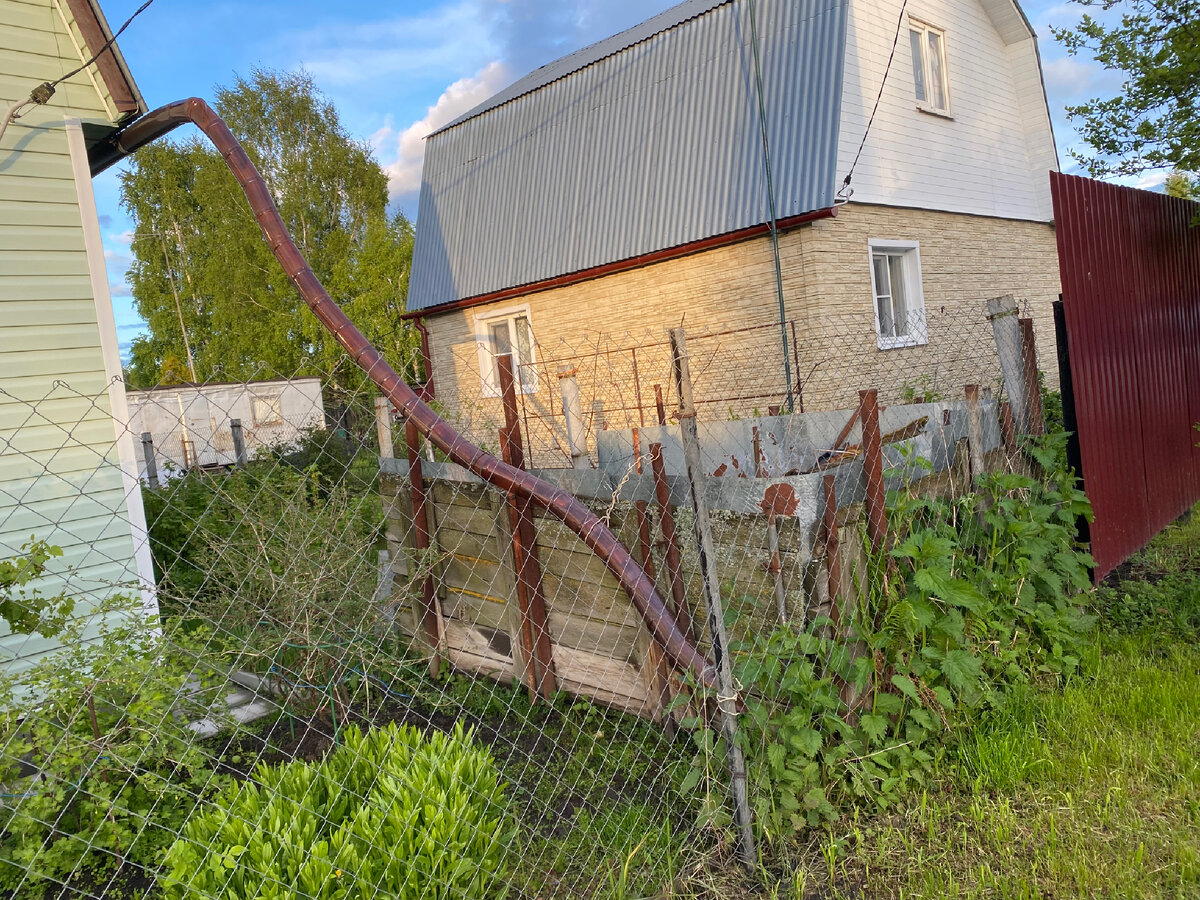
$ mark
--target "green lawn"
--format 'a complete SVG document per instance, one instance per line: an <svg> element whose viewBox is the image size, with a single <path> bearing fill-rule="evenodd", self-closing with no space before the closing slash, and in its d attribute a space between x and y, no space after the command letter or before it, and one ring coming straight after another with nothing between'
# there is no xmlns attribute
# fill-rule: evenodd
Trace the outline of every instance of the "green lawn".
<svg viewBox="0 0 1200 900"><path fill-rule="evenodd" d="M1018 898L1200 898L1200 517L1173 526L1132 562L1119 585L1100 589L1096 601L1104 617L1084 671L1060 692L1014 694L1002 711L949 747L929 788L889 814L846 819L816 837L782 868L777 897Z"/></svg>

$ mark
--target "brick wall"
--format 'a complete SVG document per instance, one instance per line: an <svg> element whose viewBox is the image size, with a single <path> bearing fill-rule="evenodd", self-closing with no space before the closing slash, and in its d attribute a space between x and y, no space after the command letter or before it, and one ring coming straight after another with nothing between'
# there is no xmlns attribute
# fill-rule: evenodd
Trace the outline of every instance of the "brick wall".
<svg viewBox="0 0 1200 900"><path fill-rule="evenodd" d="M837 408L852 405L860 388L879 387L884 400L897 399L904 388L957 394L969 380L990 384L998 371L990 330L982 311L987 298L1008 293L1028 303L1037 325L1041 366L1056 380L1051 302L1060 291L1053 227L1039 223L853 204L840 208L838 216L780 235L780 251L788 319L795 321L794 340L789 339L793 377L802 383L805 409ZM653 384L670 385L666 329L682 324L687 330L701 415L720 418L753 413L782 400L784 380L778 309L770 239L762 238L481 307L427 317L438 403L475 438L493 449L501 414L498 400L483 397L474 332L476 316L527 304L537 345L537 390L525 395L523 407L536 464L558 464L567 457L556 373L561 365L576 368L588 428L601 426L592 416L593 401L601 403L608 428L653 424ZM876 345L868 245L870 238L919 241L925 306L929 317L929 344L916 348L881 350Z"/></svg>

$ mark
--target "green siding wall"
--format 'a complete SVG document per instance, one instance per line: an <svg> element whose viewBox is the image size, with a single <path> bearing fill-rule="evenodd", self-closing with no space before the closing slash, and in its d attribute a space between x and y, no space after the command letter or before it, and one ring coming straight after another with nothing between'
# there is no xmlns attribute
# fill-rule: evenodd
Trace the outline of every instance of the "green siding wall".
<svg viewBox="0 0 1200 900"><path fill-rule="evenodd" d="M49 105L32 109L10 126L0 143L0 558L12 556L32 535L63 547L64 553L40 588L50 594L65 591L92 601L119 589L132 593L138 575L117 453L80 209L63 117L112 124L111 108L101 80L81 73L59 87ZM6 108L38 83L54 79L80 63L76 43L51 1L0 0L0 107ZM55 647L53 640L9 634L0 622L0 666L16 672Z"/></svg>

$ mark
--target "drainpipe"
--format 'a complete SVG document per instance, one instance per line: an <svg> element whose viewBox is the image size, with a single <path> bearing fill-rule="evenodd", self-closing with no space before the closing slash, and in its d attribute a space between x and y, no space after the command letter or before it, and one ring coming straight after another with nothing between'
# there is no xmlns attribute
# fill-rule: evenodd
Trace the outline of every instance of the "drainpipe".
<svg viewBox="0 0 1200 900"><path fill-rule="evenodd" d="M420 389L420 394L423 400L428 402L434 398L435 394L432 361L428 330L421 315L416 315L412 320L420 335L420 348L425 377Z"/></svg>

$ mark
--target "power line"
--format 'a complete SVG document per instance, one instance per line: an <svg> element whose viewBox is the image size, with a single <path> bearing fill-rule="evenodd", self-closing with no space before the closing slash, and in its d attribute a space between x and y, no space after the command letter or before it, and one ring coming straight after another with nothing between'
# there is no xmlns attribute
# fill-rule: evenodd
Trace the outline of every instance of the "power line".
<svg viewBox="0 0 1200 900"><path fill-rule="evenodd" d="M880 104L897 48L900 34L902 28L908 0L904 0L901 6L891 50L874 106L855 157L845 177L843 184L837 193L837 197L845 203L853 192L849 190L853 173L860 159Z"/></svg>
<svg viewBox="0 0 1200 900"><path fill-rule="evenodd" d="M103 54L140 14L152 4L155 0L146 0L102 46L92 57L82 64L54 81L43 84L39 88L49 87L52 94L54 86L82 71L92 64Z"/></svg>
<svg viewBox="0 0 1200 900"><path fill-rule="evenodd" d="M92 65L99 57L111 47L116 40L136 18L152 4L155 0L146 0L97 51L84 63L53 81L44 82L34 88L27 97L12 104L0 119L0 139L12 121L20 117L25 107L32 105L45 105L55 93L56 86Z"/></svg>

